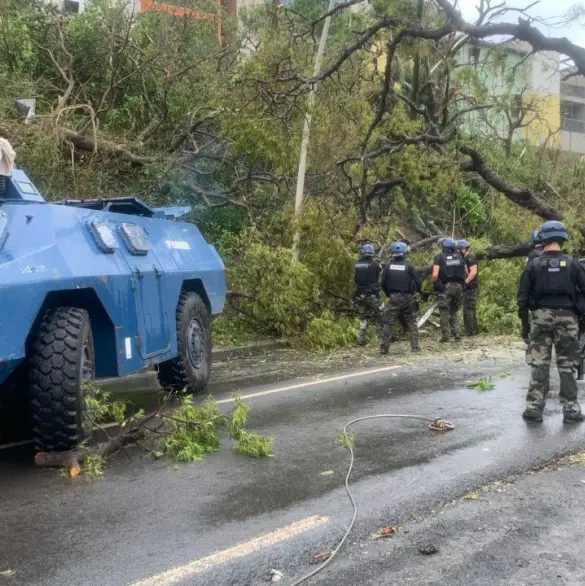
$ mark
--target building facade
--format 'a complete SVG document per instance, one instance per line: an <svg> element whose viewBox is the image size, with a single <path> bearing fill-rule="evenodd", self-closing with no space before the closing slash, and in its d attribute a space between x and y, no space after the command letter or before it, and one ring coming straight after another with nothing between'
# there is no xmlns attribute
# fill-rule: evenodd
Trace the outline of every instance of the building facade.
<svg viewBox="0 0 585 586"><path fill-rule="evenodd" d="M217 10L207 12L193 9L183 6L173 0L112 0L127 5L128 10L134 13L145 12L150 10L171 13L177 16L185 16L202 20L214 21L216 25L218 41L221 45L222 39L222 15L235 16L239 10L256 7L268 2L278 5L283 4L289 4L291 0L216 0ZM90 0L47 0L47 2L57 7L65 13L78 13L85 10Z"/></svg>
<svg viewBox="0 0 585 586"><path fill-rule="evenodd" d="M581 153L585 153L585 77L578 75L572 75L574 71L566 71L563 76L560 83L561 127L561 148L565 150Z"/></svg>
<svg viewBox="0 0 585 586"><path fill-rule="evenodd" d="M495 132L503 137L512 136L516 140L521 140L534 145L546 145L557 149L561 144L560 132L561 122L560 84L561 77L559 56L553 53L543 52L532 54L529 46L523 43L515 42L497 45L486 43L469 43L462 46L455 59L454 81L463 94L470 98L479 96L479 101L494 107L471 113L465 118L464 124L469 132L476 134Z"/></svg>
<svg viewBox="0 0 585 586"><path fill-rule="evenodd" d="M514 137L534 145L545 145L562 150L585 154L585 76L577 75L575 70L561 66L560 54L543 52L532 54L530 45L516 42L507 45L469 44L463 47L457 57L458 65L473 67L476 71L481 69L486 88L491 97L496 99L505 94L513 94L520 105L518 109L530 110L525 126L517 130Z"/></svg>

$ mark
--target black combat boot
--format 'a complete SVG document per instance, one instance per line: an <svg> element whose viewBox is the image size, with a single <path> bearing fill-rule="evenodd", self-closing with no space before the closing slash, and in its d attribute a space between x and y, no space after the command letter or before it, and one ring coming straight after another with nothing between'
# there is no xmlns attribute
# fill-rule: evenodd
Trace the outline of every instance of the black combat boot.
<svg viewBox="0 0 585 586"><path fill-rule="evenodd" d="M536 409L527 409L523 412L522 416L524 420L534 422L543 422L543 411Z"/></svg>
<svg viewBox="0 0 585 586"><path fill-rule="evenodd" d="M563 414L563 423L575 423L582 422L583 420L583 416L581 412L569 411L564 411Z"/></svg>

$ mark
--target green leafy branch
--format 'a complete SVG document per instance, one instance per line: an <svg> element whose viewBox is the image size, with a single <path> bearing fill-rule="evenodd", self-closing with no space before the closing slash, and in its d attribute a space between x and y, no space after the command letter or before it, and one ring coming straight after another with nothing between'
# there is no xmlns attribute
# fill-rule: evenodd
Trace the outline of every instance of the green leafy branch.
<svg viewBox="0 0 585 586"><path fill-rule="evenodd" d="M103 477L106 458L127 445L137 445L156 458L169 457L177 461L190 462L201 460L209 454L220 450L222 443L222 433L234 442L234 451L255 458L270 457L274 455L273 438L250 432L246 429L250 407L237 395L233 396L234 404L229 413L221 413L217 402L210 396L200 405L194 404L192 395L182 395L178 408L168 409L173 393L168 394L156 410L146 415L142 409L129 416L131 403L113 399L110 393L99 391L92 383L85 386L86 396L86 414L88 419L108 436L108 440L89 447L86 441L77 449L64 452L38 453L34 462L40 467L60 467L62 476L70 478L81 474L93 478ZM120 427L118 434L110 437L103 423L118 423Z"/></svg>

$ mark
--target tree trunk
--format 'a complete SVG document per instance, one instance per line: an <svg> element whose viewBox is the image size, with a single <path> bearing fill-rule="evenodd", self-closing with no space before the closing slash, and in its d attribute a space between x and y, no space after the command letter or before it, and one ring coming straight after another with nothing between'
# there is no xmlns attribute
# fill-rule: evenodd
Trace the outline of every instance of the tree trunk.
<svg viewBox="0 0 585 586"><path fill-rule="evenodd" d="M529 254L532 249L530 242L517 244L495 246L488 248L485 252L476 254L476 258L479 260L490 260L525 257ZM417 267L418 272L423 278L429 275L432 271L433 265L426 265L421 267Z"/></svg>

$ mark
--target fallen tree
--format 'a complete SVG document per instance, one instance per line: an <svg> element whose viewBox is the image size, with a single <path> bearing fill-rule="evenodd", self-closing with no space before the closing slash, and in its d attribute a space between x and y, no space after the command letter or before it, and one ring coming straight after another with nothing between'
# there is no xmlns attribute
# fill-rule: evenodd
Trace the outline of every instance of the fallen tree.
<svg viewBox="0 0 585 586"><path fill-rule="evenodd" d="M503 245L490 247L484 251L477 252L475 255L478 260L493 260L515 258L526 257L532 249L531 243L519 243L521 244ZM425 265L420 267L416 267L422 277L428 276L432 271L433 265Z"/></svg>

